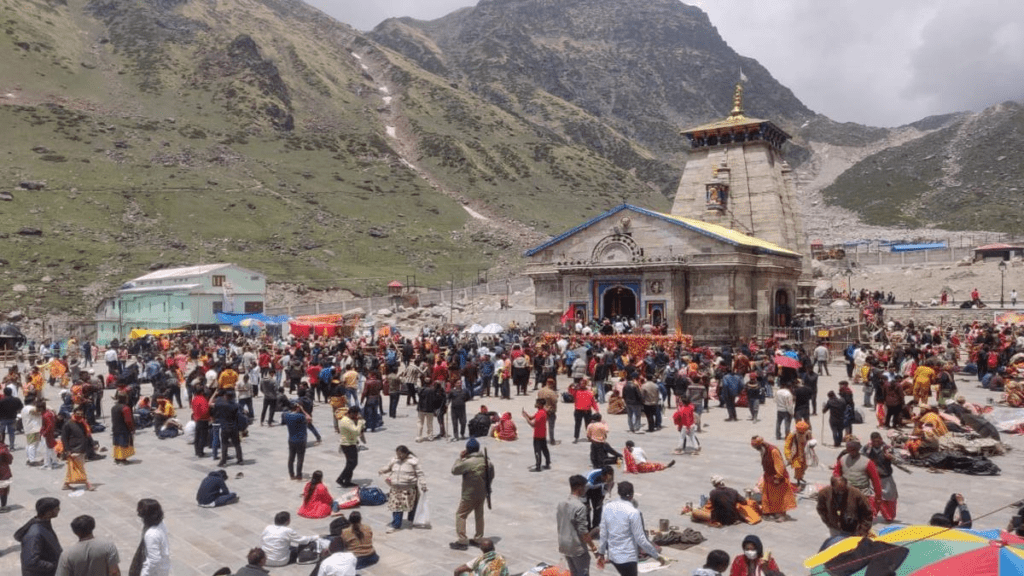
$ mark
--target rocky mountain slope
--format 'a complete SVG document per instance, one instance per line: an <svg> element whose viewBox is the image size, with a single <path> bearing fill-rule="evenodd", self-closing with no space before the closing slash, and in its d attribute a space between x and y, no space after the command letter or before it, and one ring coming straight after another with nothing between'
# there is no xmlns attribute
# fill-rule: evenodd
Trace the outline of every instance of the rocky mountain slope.
<svg viewBox="0 0 1024 576"><path fill-rule="evenodd" d="M396 277L413 274L423 283L440 283L452 274L513 265L521 249L584 215L626 200L665 208L667 200L640 179L589 150L513 116L419 68L297 0L164 0L142 3L126 0L0 1L4 38L0 45L0 155L0 290L14 307L61 308L83 312L118 284L151 268L204 261L231 261L266 272L272 280L373 291ZM588 197L568 201L585 189Z"/></svg>
<svg viewBox="0 0 1024 576"><path fill-rule="evenodd" d="M436 21L388 20L367 37L296 0L0 0L0 158L0 291L7 307L33 316L52 309L84 314L122 281L162 266L226 260L265 272L271 281L321 288L337 287L361 294L380 292L388 281L412 274L428 286L493 268L504 274L518 266L522 249L624 201L667 210L685 159L684 128L726 115L740 69L747 78L747 114L773 119L795 136L788 155L813 193L866 155L941 131L955 116L894 130L835 123L807 108L753 59L731 51L702 11L671 0L486 0Z"/></svg>
<svg viewBox="0 0 1024 576"><path fill-rule="evenodd" d="M618 165L636 170L670 196L674 194L688 145L680 130L729 114L733 90L742 73L746 80L747 115L771 119L798 137L788 154L796 165L810 157L805 145L810 138L834 144L859 145L883 138L889 131L850 124L840 125L808 109L753 58L742 56L727 45L703 11L674 0L486 0L428 23L407 18L386 20L371 32L370 37L501 108L595 150ZM656 162L642 162L624 142L637 141L657 154Z"/></svg>
<svg viewBox="0 0 1024 576"><path fill-rule="evenodd" d="M954 230L975 229L1019 233L1022 220L1019 209L1022 196L1024 171L1024 105L1007 101L978 113L961 114L922 137L880 150L866 157L844 172L822 192L825 201L859 212L867 222L885 226L901 225L911 227L933 226Z"/></svg>

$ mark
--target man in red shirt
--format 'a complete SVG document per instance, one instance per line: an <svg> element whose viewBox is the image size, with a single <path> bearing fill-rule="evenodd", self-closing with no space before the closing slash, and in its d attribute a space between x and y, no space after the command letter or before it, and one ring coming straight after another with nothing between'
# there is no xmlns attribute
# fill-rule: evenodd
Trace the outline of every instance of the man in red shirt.
<svg viewBox="0 0 1024 576"><path fill-rule="evenodd" d="M682 396L677 410L673 416L673 420L680 434L679 443L673 454L684 454L688 441L693 445L694 450L693 454L699 454L701 450L700 444L695 434L697 430L695 423L694 408L688 396Z"/></svg>
<svg viewBox="0 0 1024 576"><path fill-rule="evenodd" d="M191 401L192 419L195 423L194 452L197 457L205 457L204 451L209 442L210 426L210 417L209 402L206 396L207 393L204 386L200 385L195 387L195 393Z"/></svg>
<svg viewBox="0 0 1024 576"><path fill-rule="evenodd" d="M533 472L538 472L544 469L550 469L551 461L549 450L547 444L547 412L545 408L545 400L538 398L535 402L536 413L531 417L526 411L524 407L522 411L522 415L533 428L533 445L536 462L536 467L529 469ZM541 464L542 460L542 455L546 463L542 468Z"/></svg>
<svg viewBox="0 0 1024 576"><path fill-rule="evenodd" d="M306 374L308 379L310 390L316 390L319 382L319 374L321 370L321 367L318 362L310 362L310 363L306 370Z"/></svg>
<svg viewBox="0 0 1024 576"><path fill-rule="evenodd" d="M568 392L574 396L574 418L575 422L574 435L574 443L578 443L581 429L581 424L585 424L584 428L590 424L591 420L591 410L595 413L600 413L600 409L590 388L588 379L584 378L570 386Z"/></svg>

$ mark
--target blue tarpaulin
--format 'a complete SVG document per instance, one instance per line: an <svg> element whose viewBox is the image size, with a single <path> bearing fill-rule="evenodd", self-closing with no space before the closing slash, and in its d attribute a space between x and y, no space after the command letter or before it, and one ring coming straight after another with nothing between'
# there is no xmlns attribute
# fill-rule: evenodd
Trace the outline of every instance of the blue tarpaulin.
<svg viewBox="0 0 1024 576"><path fill-rule="evenodd" d="M895 244L891 245L890 250L893 252L906 252L928 250L943 249L947 249L947 243L941 243L906 244Z"/></svg>
<svg viewBox="0 0 1024 576"><path fill-rule="evenodd" d="M281 324L287 322L290 318L286 315L274 316L270 316L260 313L239 314L231 313L225 313L221 312L216 314L218 323L229 324L235 326L239 325L243 320L250 319L257 320L266 324Z"/></svg>

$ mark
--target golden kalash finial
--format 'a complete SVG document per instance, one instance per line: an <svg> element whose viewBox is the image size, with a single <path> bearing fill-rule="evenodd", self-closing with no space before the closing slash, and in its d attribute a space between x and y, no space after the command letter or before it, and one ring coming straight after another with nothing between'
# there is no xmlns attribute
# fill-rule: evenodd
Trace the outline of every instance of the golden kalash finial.
<svg viewBox="0 0 1024 576"><path fill-rule="evenodd" d="M743 91L742 82L738 82L736 85L733 100L733 107L730 113L730 117L735 118L745 117L742 102Z"/></svg>

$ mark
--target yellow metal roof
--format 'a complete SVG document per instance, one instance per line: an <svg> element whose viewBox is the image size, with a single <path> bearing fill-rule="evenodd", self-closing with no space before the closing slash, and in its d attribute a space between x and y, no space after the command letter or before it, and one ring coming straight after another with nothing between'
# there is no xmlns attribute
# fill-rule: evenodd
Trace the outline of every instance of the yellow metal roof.
<svg viewBox="0 0 1024 576"><path fill-rule="evenodd" d="M792 251L772 243L723 226L702 221L658 212L664 218L680 222L686 226L735 244L761 249L772 252L797 256L802 256L797 252Z"/></svg>
<svg viewBox="0 0 1024 576"><path fill-rule="evenodd" d="M693 128L684 131L685 134L701 132L708 132L745 126L758 126L768 120L751 118L741 115L738 116L730 116L724 119L706 124Z"/></svg>

